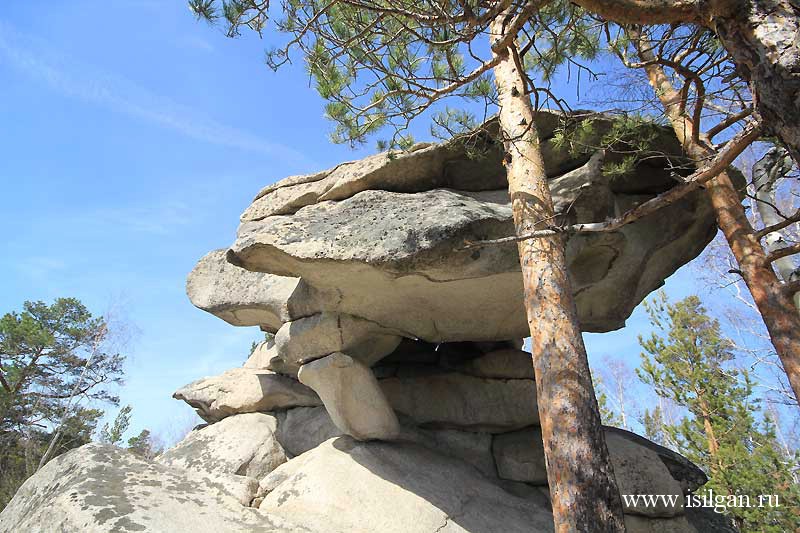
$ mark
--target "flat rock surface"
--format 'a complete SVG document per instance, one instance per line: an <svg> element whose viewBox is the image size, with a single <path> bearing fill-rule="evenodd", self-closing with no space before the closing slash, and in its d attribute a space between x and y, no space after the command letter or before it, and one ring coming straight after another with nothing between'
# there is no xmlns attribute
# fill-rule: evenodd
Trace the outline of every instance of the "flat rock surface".
<svg viewBox="0 0 800 533"><path fill-rule="evenodd" d="M328 441L279 468L261 482L262 490L265 494L260 510L286 517L302 516L304 525L334 533L419 533L452 532L491 533L499 532L542 533L553 531L552 516L544 504L516 497L490 481L470 465L413 444L376 442L360 443L347 437L339 437Z"/></svg>
<svg viewBox="0 0 800 533"><path fill-rule="evenodd" d="M295 524L288 520L242 505L237 497L215 476L200 478L187 471L143 460L124 450L109 445L89 444L52 459L44 468L27 480L0 515L0 533L34 532L38 533L165 532L219 533L224 532L283 532L298 533L315 531ZM251 490L255 494L257 483Z"/></svg>

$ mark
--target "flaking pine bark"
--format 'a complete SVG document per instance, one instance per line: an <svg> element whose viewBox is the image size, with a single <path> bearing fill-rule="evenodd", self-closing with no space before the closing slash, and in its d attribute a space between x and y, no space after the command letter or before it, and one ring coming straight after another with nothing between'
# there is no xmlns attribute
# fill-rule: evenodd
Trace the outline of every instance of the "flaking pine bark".
<svg viewBox="0 0 800 533"><path fill-rule="evenodd" d="M557 532L611 532L624 531L622 507L602 431L600 418L566 264L564 236L556 235L543 238L518 241L524 288L524 301L532 340L531 349L536 380L539 412L555 526ZM497 61L494 72L500 108L499 117L506 153L505 161L516 234L524 235L536 230L538 224L552 222L554 211L534 120L534 111L519 61L515 59L516 39L508 37L508 17L499 16L491 25L491 36L494 42L509 43L506 47L492 50Z"/></svg>

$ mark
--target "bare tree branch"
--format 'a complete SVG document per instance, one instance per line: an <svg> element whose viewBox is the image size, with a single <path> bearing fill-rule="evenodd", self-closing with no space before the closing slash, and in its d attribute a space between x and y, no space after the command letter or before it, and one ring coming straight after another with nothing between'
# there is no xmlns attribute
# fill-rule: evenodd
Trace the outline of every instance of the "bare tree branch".
<svg viewBox="0 0 800 533"><path fill-rule="evenodd" d="M781 258L800 253L800 242L792 245L777 249L773 251L767 255L767 261L771 263Z"/></svg>
<svg viewBox="0 0 800 533"><path fill-rule="evenodd" d="M615 218L602 222L588 223L565 226L551 226L525 234L497 239L468 242L463 249L467 249L523 241L528 239L548 237L566 233L593 233L614 231L622 227L673 203L701 186L721 173L760 135L761 127L757 121L752 121L729 142L705 167L697 171L688 177L685 182L647 201Z"/></svg>

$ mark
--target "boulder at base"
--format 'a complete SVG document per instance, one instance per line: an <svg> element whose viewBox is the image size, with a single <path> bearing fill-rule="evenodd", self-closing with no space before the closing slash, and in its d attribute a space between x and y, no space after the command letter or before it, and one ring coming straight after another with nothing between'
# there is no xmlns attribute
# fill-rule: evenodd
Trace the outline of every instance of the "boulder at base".
<svg viewBox="0 0 800 533"><path fill-rule="evenodd" d="M274 532L299 533L313 531L241 504L237 489L231 487L243 482L253 484L253 479L240 476L208 476L201 479L188 471L161 465L138 458L131 453L109 445L89 444L57 457L24 483L12 500L0 514L0 533L33 532L37 533L172 532L209 533L234 532ZM257 487L255 483L249 487L252 495Z"/></svg>
<svg viewBox="0 0 800 533"><path fill-rule="evenodd" d="M488 476L467 462L411 442L360 442L346 436L332 438L285 463L258 481L251 477L214 472L209 474L141 459L127 451L108 445L90 444L58 456L27 481L0 515L0 533L34 532L38 533L173 532L205 533L252 532L296 533L515 533L552 533L553 527L547 490ZM634 533L733 533L726 519L705 509L687 509L686 515L667 518L626 515L626 522Z"/></svg>
<svg viewBox="0 0 800 533"><path fill-rule="evenodd" d="M510 494L465 463L434 452L416 444L376 442L362 443L347 437L338 437L330 440L280 467L261 482L264 499L259 510L285 517L302 517L303 524L317 530L333 533L431 533L435 532L510 533L544 533L553 531L552 516L545 499L526 500Z"/></svg>
<svg viewBox="0 0 800 533"><path fill-rule="evenodd" d="M217 423L193 430L178 444L158 457L157 461L161 464L209 473L214 472L260 478L272 471L287 460L286 453L276 438L278 420L274 415L263 413L245 413L228 417Z"/></svg>

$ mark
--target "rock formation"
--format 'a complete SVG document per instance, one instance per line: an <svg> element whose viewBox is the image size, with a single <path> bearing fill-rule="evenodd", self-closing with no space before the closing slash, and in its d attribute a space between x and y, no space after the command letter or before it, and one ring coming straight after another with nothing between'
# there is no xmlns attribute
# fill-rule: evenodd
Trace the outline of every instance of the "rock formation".
<svg viewBox="0 0 800 533"><path fill-rule="evenodd" d="M380 154L307 176L293 176L264 188L244 213L232 248L208 253L188 276L187 293L195 305L236 326L256 326L272 334L241 367L191 383L174 393L208 422L151 463L111 447L92 444L58 457L27 482L0 517L0 530L101 531L480 532L553 532L530 354L520 348L529 332L522 305L522 283L515 244L466 249L464 243L511 235L511 214L499 151L487 140L483 157L475 160L458 143L420 144L401 154ZM570 236L567 255L582 327L587 331L606 331L622 326L634 307L679 267L699 254L715 232L712 210L702 194L697 194L611 234ZM729 532L725 520L701 509L683 508L683 497L705 484L705 474L682 456L626 431L606 428L606 438L621 493L677 495L676 505L626 506L628 532ZM559 220L589 223L611 217L674 185L664 157L652 159L625 176L606 177L598 154L574 154L550 138L562 116L542 111L539 116L544 152ZM677 144L669 131L659 129L657 142L661 151L678 156ZM599 131L609 125L601 117Z"/></svg>

